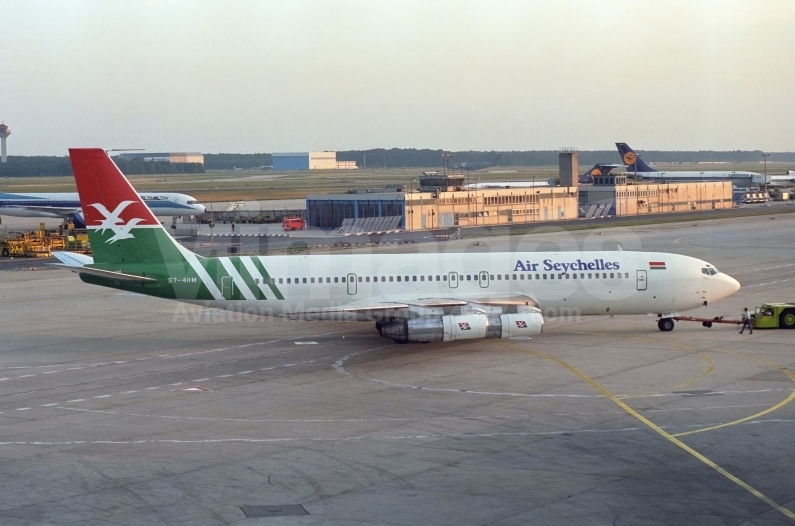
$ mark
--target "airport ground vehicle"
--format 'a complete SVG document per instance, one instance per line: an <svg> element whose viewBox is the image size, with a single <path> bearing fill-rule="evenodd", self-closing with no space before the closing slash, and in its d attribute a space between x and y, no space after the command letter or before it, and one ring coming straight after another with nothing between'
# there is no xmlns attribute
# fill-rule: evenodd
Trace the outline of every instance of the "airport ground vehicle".
<svg viewBox="0 0 795 526"><path fill-rule="evenodd" d="M774 328L795 329L795 303L766 303L756 307L752 315L752 323L755 328L763 329L768 328Z"/></svg>
<svg viewBox="0 0 795 526"><path fill-rule="evenodd" d="M301 230L305 229L306 225L305 219L298 217L286 217L282 219L282 230Z"/></svg>
<svg viewBox="0 0 795 526"><path fill-rule="evenodd" d="M42 222L39 229L16 234L7 234L0 235L0 256L5 257L49 257L52 251L67 250L84 254L90 252L88 235L85 231L81 232L75 231L71 222L69 230L48 231Z"/></svg>

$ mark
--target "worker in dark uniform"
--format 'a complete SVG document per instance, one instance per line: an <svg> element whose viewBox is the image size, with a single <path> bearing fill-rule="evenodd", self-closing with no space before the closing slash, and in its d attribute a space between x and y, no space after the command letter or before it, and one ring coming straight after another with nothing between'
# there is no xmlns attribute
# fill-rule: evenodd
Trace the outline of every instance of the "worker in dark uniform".
<svg viewBox="0 0 795 526"><path fill-rule="evenodd" d="M748 333L753 334L753 330L751 324L751 316L749 312L747 307L745 307L742 314L742 322L743 322L741 331L738 333L743 334L745 328L748 327L750 332Z"/></svg>

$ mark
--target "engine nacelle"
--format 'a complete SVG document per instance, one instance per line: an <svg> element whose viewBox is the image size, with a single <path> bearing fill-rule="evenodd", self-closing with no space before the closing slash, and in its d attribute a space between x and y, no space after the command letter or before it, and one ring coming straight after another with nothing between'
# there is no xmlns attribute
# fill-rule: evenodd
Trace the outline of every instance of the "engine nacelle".
<svg viewBox="0 0 795 526"><path fill-rule="evenodd" d="M524 312L489 316L485 314L472 314L432 316L395 320L378 324L377 327L381 335L392 339L399 343L414 342L447 341L488 338L519 338L537 335L542 332L544 322L542 313L536 308L529 308Z"/></svg>

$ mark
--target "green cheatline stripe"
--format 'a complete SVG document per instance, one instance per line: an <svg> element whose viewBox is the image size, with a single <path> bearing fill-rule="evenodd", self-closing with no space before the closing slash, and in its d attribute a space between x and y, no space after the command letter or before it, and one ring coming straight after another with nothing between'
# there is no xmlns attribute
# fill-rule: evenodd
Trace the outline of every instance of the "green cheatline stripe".
<svg viewBox="0 0 795 526"><path fill-rule="evenodd" d="M274 283L273 284L269 274L262 264L258 257L252 257L251 259L257 269L263 276L266 280L266 282L273 293L278 300L283 300L284 297Z"/></svg>
<svg viewBox="0 0 795 526"><path fill-rule="evenodd" d="M267 299L260 289L259 285L256 284L253 277L243 263L242 257L230 258L232 264L240 275L257 300L265 300Z"/></svg>

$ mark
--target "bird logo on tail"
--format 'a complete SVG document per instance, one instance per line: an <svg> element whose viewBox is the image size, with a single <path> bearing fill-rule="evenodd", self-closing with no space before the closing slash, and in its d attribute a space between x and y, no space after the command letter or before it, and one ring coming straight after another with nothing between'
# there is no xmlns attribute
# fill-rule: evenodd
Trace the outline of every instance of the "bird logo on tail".
<svg viewBox="0 0 795 526"><path fill-rule="evenodd" d="M109 238L105 243L111 243L123 239L135 238L129 231L144 220L140 218L132 218L125 224L120 216L125 209L135 201L121 201L111 213L102 203L95 203L90 205L98 211L104 218L100 223L98 229L101 234L109 229L113 231L114 235Z"/></svg>

